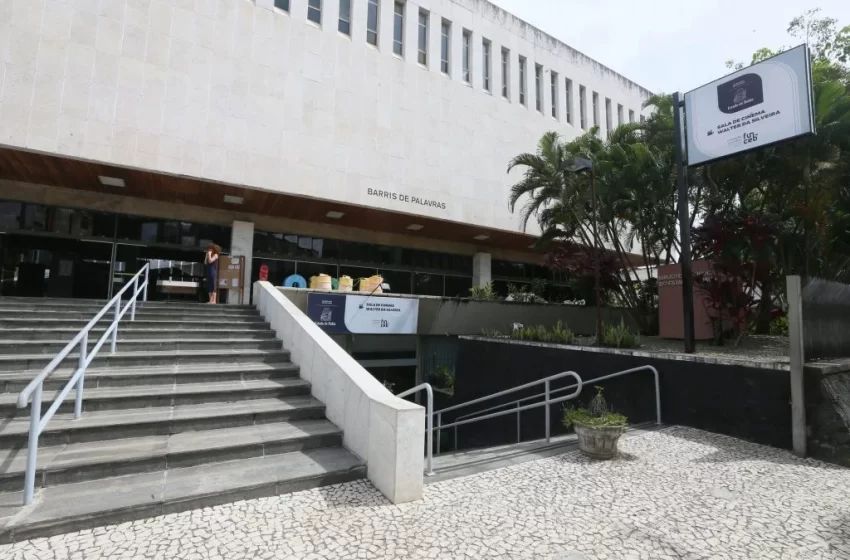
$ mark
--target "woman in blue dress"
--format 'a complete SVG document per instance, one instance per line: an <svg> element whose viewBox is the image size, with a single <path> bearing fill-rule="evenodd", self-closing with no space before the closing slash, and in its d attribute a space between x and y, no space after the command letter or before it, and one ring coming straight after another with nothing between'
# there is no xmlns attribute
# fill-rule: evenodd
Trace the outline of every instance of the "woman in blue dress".
<svg viewBox="0 0 850 560"><path fill-rule="evenodd" d="M217 244L210 244L207 249L205 256L204 262L206 270L206 279L209 298L209 304L217 304L217 272L218 260L221 249Z"/></svg>

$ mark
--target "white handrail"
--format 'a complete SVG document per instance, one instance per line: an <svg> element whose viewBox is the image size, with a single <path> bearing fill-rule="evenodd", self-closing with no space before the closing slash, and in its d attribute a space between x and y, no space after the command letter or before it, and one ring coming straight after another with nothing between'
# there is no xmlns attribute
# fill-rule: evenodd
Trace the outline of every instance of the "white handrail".
<svg viewBox="0 0 850 560"><path fill-rule="evenodd" d="M487 419L504 416L508 414L512 414L545 406L545 437L548 444L550 440L550 405L570 400L579 396L582 390L583 382L581 378L576 372L569 371L557 374L519 386L446 408L436 412L437 420L437 447L440 448L442 430ZM525 406L519 406L515 409L492 413L482 416L465 420L456 421L442 426L442 414L448 411L458 409L536 386L544 384L544 391L545 401ZM575 391L569 395L556 399L551 399L550 388L550 383L565 377L573 377L577 382L570 387L576 387Z"/></svg>
<svg viewBox="0 0 850 560"><path fill-rule="evenodd" d="M516 407L508 412L517 414L517 434L518 442L520 441L521 427L520 413L525 409L521 407L522 403L547 396L545 392L534 395L473 412L455 418L455 423L451 426L442 427L454 427L454 434L455 450L457 450L457 426L467 423L462 421L468 419L475 421L479 419L479 415L504 408ZM617 372L582 382L583 386L592 385L618 377L646 370L653 372L656 404L656 425L662 425L661 410L659 373L655 367L648 365ZM551 396L575 388L575 384L553 390L548 394ZM491 397L486 397L455 406L453 409L461 408L467 405L478 403ZM443 409L440 413L449 409Z"/></svg>
<svg viewBox="0 0 850 560"><path fill-rule="evenodd" d="M435 474L433 470L433 407L434 401L433 390L430 384L424 383L397 395L397 397L402 398L416 393L421 390L425 390L427 394L427 406L426 410L427 426L426 436L427 442L427 465L426 476L432 476Z"/></svg>
<svg viewBox="0 0 850 560"><path fill-rule="evenodd" d="M145 265L101 310L56 356L20 393L17 400L17 408L25 408L32 401L28 439L28 448L23 505L29 505L32 501L34 493L38 442L40 435L75 385L76 391L74 419L80 419L82 412L82 401L85 371L107 339L111 335L111 353L115 354L117 343L118 324L129 308L132 322L135 318L136 301L140 293L146 303L149 272L149 263ZM79 345L77 368L67 383L56 395L51 406L42 417L41 413L42 397L44 381L71 352ZM97 323L114 305L114 316L111 324L92 349L88 352L88 334ZM132 285L133 293L122 310L121 297ZM144 273L144 281L140 286L139 279Z"/></svg>

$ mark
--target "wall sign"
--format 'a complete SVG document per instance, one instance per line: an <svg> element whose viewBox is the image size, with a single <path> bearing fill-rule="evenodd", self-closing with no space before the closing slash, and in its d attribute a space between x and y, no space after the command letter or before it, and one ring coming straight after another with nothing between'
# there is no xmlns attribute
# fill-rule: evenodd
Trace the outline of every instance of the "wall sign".
<svg viewBox="0 0 850 560"><path fill-rule="evenodd" d="M380 198L388 200L398 201L420 207L428 207L446 210L447 206L445 202L439 200L423 198L393 191L367 188L367 195L370 197Z"/></svg>
<svg viewBox="0 0 850 560"><path fill-rule="evenodd" d="M417 334L419 299L413 299L318 293L308 293L307 316L328 333L345 334Z"/></svg>
<svg viewBox="0 0 850 560"><path fill-rule="evenodd" d="M742 152L798 137L814 133L811 78L808 49L802 45L685 94L687 130L688 165L693 166Z"/></svg>

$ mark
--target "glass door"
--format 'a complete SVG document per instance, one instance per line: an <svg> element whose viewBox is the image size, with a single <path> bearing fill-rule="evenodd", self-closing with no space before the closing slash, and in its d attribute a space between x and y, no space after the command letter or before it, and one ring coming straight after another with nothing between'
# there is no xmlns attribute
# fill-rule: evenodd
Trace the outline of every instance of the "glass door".
<svg viewBox="0 0 850 560"><path fill-rule="evenodd" d="M146 245L124 244L116 243L115 260L112 283L112 294L117 293L146 263L150 264L148 292L148 300L155 301L170 300L207 301L207 290L204 266L204 252L199 250L187 250Z"/></svg>

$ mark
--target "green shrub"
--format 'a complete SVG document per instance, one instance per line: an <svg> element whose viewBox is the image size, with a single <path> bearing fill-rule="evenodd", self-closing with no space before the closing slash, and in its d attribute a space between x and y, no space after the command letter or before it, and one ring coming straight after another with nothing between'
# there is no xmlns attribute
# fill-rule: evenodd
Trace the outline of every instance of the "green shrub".
<svg viewBox="0 0 850 560"><path fill-rule="evenodd" d="M789 327L787 315L774 318L770 325L769 331L771 335L777 335L788 336L789 332Z"/></svg>
<svg viewBox="0 0 850 560"><path fill-rule="evenodd" d="M486 337L497 338L503 337L502 336L501 332L495 329L488 329L484 328L486 329L482 329L482 335Z"/></svg>
<svg viewBox="0 0 850 560"><path fill-rule="evenodd" d="M562 421L564 426L569 428L577 424L592 427L625 427L627 424L627 419L624 415L613 412L604 398L602 388L598 387L596 396L592 399L587 408L565 408Z"/></svg>
<svg viewBox="0 0 850 560"><path fill-rule="evenodd" d="M495 290L492 282L479 286L473 286L470 290L472 299L490 301L498 299L498 294Z"/></svg>
<svg viewBox="0 0 850 560"><path fill-rule="evenodd" d="M601 338L598 342L601 346L617 348L637 348L639 345L639 339L638 335L629 329L625 324L622 318L621 323L617 326L603 326L603 332Z"/></svg>
<svg viewBox="0 0 850 560"><path fill-rule="evenodd" d="M448 367L443 365L438 367L434 376L439 383L442 390L449 396L453 396L455 391L456 376L454 371L453 371Z"/></svg>
<svg viewBox="0 0 850 560"><path fill-rule="evenodd" d="M550 330L542 325L516 328L511 334L511 338L518 340L525 341L541 342L563 344L573 344L575 341L575 335L571 330L566 327L562 321L558 321L554 327Z"/></svg>

